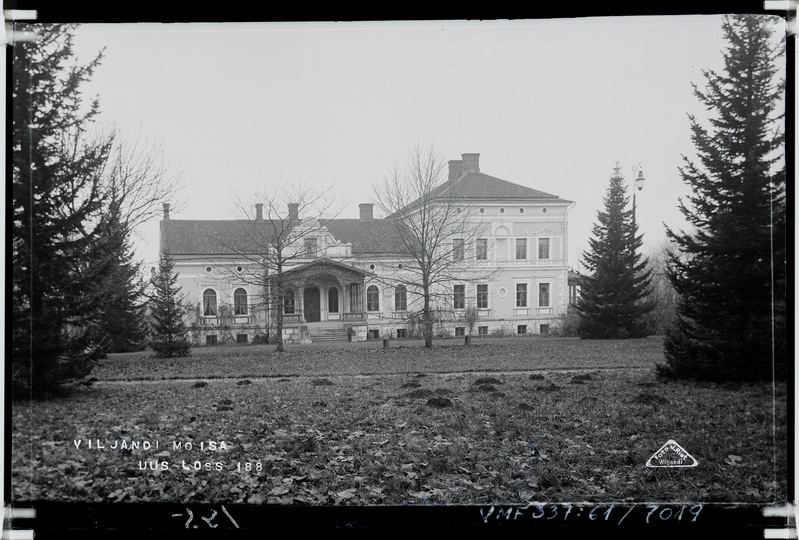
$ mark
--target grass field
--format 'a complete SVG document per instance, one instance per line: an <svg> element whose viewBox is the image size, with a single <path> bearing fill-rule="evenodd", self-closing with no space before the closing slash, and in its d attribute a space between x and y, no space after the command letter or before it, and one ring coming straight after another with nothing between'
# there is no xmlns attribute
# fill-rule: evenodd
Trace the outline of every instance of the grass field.
<svg viewBox="0 0 799 540"><path fill-rule="evenodd" d="M96 383L54 401L16 404L12 412L12 472L14 501L153 502L395 505L518 503L533 501L727 501L761 503L785 500L787 492L786 389L768 384L716 385L657 381L653 367L663 357L661 340L596 341L532 338L482 341L471 347L441 340L431 352L412 342L393 342L387 351L378 343L295 347L280 355L267 346L198 348L186 359L153 359L144 353L112 356L95 370ZM670 438L676 441L700 463L693 468L647 468L646 461Z"/></svg>

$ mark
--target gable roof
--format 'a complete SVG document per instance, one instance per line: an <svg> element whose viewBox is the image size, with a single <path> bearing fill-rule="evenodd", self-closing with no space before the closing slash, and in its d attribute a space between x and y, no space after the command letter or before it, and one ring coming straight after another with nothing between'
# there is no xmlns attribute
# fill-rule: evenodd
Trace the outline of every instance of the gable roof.
<svg viewBox="0 0 799 540"><path fill-rule="evenodd" d="M301 273L307 270L312 269L316 270L332 268L354 273L364 277L368 273L355 267L354 267L326 257L320 257L307 263L292 267L285 271L285 275Z"/></svg>

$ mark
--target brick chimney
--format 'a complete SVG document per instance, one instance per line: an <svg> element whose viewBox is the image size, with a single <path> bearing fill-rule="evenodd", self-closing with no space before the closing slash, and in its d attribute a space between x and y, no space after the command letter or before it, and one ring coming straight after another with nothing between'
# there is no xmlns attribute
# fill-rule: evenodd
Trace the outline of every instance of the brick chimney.
<svg viewBox="0 0 799 540"><path fill-rule="evenodd" d="M465 174L471 172L480 172L479 167L479 153L468 153L462 154L463 168L463 173Z"/></svg>
<svg viewBox="0 0 799 540"><path fill-rule="evenodd" d="M163 203L163 220L169 220L170 218L170 213L169 215L170 208L170 204L168 203Z"/></svg>
<svg viewBox="0 0 799 540"><path fill-rule="evenodd" d="M360 221L374 221L373 210L373 203L361 203L359 205L360 217Z"/></svg>
<svg viewBox="0 0 799 540"><path fill-rule="evenodd" d="M449 166L449 171L448 180L453 181L457 180L463 173L463 161L459 160L451 160L448 162Z"/></svg>
<svg viewBox="0 0 799 540"><path fill-rule="evenodd" d="M299 221L299 203L288 203L288 219L292 221Z"/></svg>
<svg viewBox="0 0 799 540"><path fill-rule="evenodd" d="M254 206L256 206L256 222L260 222L263 221L263 205L262 203L258 203Z"/></svg>

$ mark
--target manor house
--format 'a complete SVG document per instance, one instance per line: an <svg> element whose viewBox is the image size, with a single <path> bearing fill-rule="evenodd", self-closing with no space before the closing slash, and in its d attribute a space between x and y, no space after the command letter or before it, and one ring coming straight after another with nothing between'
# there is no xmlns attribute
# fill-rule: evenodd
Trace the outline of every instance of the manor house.
<svg viewBox="0 0 799 540"><path fill-rule="evenodd" d="M283 336L286 343L331 340L420 337L422 301L418 289L418 266L409 250L409 241L400 233L397 215L375 219L372 203L362 203L359 219L314 219L299 215L299 204L289 204L280 225L289 227L296 245L286 246L287 263L282 270L283 293L279 304L266 288L276 270L263 256L276 225L263 215L263 204L257 204L252 220L172 220L166 203L160 227L160 248L171 252L182 291L191 307L187 320L194 345L274 340L276 305L283 313ZM468 218L459 223L469 231L453 230L445 243L448 283L437 283L432 301L436 336L547 334L565 313L577 290L570 282L567 263L568 211L573 203L560 197L481 173L478 154L462 154L462 159L449 161L449 178L433 193L434 205L445 205ZM424 205L408 205L403 219L416 220Z"/></svg>

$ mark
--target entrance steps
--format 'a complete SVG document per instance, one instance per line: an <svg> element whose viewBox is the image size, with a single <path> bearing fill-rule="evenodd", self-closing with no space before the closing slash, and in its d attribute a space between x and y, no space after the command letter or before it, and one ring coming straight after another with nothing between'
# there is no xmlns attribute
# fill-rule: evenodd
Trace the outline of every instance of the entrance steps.
<svg viewBox="0 0 799 540"><path fill-rule="evenodd" d="M311 341L315 343L318 342L343 341L348 341L348 337L346 329L340 328L327 328L309 329L310 331Z"/></svg>

